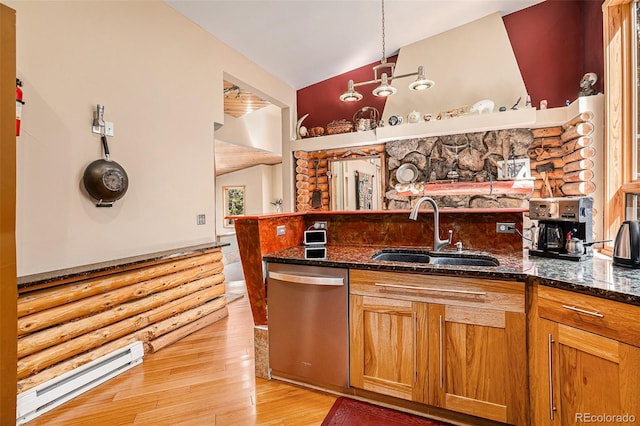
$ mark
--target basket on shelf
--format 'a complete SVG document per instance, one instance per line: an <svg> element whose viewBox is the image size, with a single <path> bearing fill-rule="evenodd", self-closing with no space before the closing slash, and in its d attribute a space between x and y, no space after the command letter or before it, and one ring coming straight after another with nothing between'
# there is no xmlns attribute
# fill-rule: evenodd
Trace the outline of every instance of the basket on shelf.
<svg viewBox="0 0 640 426"><path fill-rule="evenodd" d="M359 110L355 113L353 118L354 126L357 131L363 131L372 130L376 128L380 118L380 114L378 110L374 107L366 106Z"/></svg>
<svg viewBox="0 0 640 426"><path fill-rule="evenodd" d="M324 128L322 127L313 127L308 130L308 135L311 137L315 137L322 136L324 133Z"/></svg>
<svg viewBox="0 0 640 426"><path fill-rule="evenodd" d="M326 134L329 135L345 133L351 132L353 129L353 123L345 119L335 120L330 123L326 125Z"/></svg>

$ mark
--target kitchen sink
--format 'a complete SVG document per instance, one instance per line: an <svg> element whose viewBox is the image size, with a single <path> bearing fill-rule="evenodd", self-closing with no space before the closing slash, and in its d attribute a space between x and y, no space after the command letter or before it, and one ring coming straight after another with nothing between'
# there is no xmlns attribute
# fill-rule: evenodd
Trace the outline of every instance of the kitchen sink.
<svg viewBox="0 0 640 426"><path fill-rule="evenodd" d="M372 260L391 261L401 262L416 263L429 263L430 259L429 255L425 253L420 252L408 251L382 251L377 253L372 256Z"/></svg>
<svg viewBox="0 0 640 426"><path fill-rule="evenodd" d="M406 249L385 249L374 254L371 259L374 260L395 262L416 263L420 263L436 265L469 266L485 266L492 267L499 266L499 261L493 257L453 253L435 253L431 254L421 251Z"/></svg>
<svg viewBox="0 0 640 426"><path fill-rule="evenodd" d="M481 257L459 256L449 256L435 257L435 256L430 258L430 264L439 265L446 265L469 266L499 266L499 262L497 259L488 257Z"/></svg>

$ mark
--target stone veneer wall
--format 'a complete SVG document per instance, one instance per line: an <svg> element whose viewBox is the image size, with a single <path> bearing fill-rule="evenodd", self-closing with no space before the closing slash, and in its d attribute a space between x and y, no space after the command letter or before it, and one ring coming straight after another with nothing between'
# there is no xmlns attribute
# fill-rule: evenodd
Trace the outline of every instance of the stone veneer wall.
<svg viewBox="0 0 640 426"><path fill-rule="evenodd" d="M397 194L396 186L399 182L396 173L403 164L413 164L418 170L417 182L441 183L462 182L489 182L498 180L498 168L503 160L527 158L527 151L533 140L532 132L528 129L501 130L392 141L385 144L388 158L389 176L385 197L389 209L411 209L411 197ZM523 206L523 200L528 199L527 194L461 194L459 195L432 195L439 206L453 208L514 208Z"/></svg>
<svg viewBox="0 0 640 426"><path fill-rule="evenodd" d="M413 164L417 169L416 186L420 187L420 193L432 196L442 208L527 208L529 199L533 197L554 197L592 195L595 191L593 167L596 153L591 135L594 130L593 112L583 112L560 126L531 129L510 129L398 140L368 147L295 152L296 211L313 211L310 203L312 190L319 188L322 192L322 206L314 210L330 210L330 183L327 175L329 158L349 158L386 152L386 174L384 208L391 210L409 210L417 195L408 196L406 191L399 193L397 189L407 189L400 186L395 172L404 164ZM467 193L452 194L446 191L431 191L433 183L470 182L498 182L498 168L505 174L505 159L530 159L531 191L510 191L471 190ZM318 172L314 166L314 161L319 161ZM543 173L536 171L546 169Z"/></svg>

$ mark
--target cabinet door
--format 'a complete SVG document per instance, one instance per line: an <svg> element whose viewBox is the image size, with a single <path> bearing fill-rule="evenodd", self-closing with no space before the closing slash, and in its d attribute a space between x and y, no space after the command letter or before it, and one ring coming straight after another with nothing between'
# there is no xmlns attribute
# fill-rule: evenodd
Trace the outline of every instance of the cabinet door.
<svg viewBox="0 0 640 426"><path fill-rule="evenodd" d="M536 370L546 377L546 381L541 378L538 382L544 389L535 389L537 399L535 417L536 424L545 425L559 425L584 423L613 424L629 423L623 416L640 418L640 348L548 320L539 319L536 343ZM595 416L610 416L600 420Z"/></svg>
<svg viewBox="0 0 640 426"><path fill-rule="evenodd" d="M526 339L525 314L504 311L438 304L429 306L430 350L429 368L431 372L430 387L430 403L451 410L511 424L523 425L527 423Z"/></svg>
<svg viewBox="0 0 640 426"><path fill-rule="evenodd" d="M405 399L425 402L427 397L426 365L427 361L427 305L415 302L367 296L350 296L350 382L351 386Z"/></svg>

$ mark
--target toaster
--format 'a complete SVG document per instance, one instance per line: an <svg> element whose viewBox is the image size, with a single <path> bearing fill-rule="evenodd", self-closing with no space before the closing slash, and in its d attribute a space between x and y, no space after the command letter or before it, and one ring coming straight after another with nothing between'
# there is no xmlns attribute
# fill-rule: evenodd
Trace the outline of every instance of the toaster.
<svg viewBox="0 0 640 426"><path fill-rule="evenodd" d="M624 221L620 227L617 233L614 245L613 258L614 265L633 268L640 268L640 221Z"/></svg>

